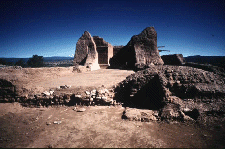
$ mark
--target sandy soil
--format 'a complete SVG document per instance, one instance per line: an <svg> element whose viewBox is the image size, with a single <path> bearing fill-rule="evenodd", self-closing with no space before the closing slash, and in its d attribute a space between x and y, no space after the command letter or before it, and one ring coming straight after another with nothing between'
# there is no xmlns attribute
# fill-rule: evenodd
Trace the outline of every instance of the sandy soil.
<svg viewBox="0 0 225 149"><path fill-rule="evenodd" d="M103 69L81 73L72 73L73 67L53 67L51 68L23 68L22 70L10 69L1 69L0 72L0 79L5 79L13 83L13 84L17 86L17 90L19 94L26 94L30 93L34 94L36 93L40 93L46 90L48 91L49 89L53 88L53 89L58 87L61 85L71 85L73 90L79 87L85 88L88 87L99 87L103 85L107 88L109 88L123 80L129 75L135 72L130 70L107 69Z"/></svg>
<svg viewBox="0 0 225 149"><path fill-rule="evenodd" d="M8 103L1 103L0 106L1 111L0 122L1 123L0 130L0 147L10 147L14 148L21 147L33 147L37 148L56 147L62 148L91 147L101 148L110 147L135 147L133 148L145 147L149 148L154 147L178 147L183 148L197 147L199 148L208 146L210 142L206 141L212 139L211 136L205 130L205 132L196 126L191 124L177 123L172 124L153 122L145 122L129 121L121 119L121 116L124 109L123 107L103 106L94 106L86 107L86 112L77 112L72 109L75 107L66 107L34 108L29 108L23 107L17 103L12 104ZM61 121L61 124L53 124L54 121ZM49 125L46 123L52 123Z"/></svg>
<svg viewBox="0 0 225 149"><path fill-rule="evenodd" d="M120 106L95 106L83 107L87 110L83 112L79 112L73 111L74 107L68 107L64 106L60 107L38 108L33 108L23 107L18 103L0 103L0 147L10 147L14 148L23 147L55 147L61 147L65 148L74 147L94 147L98 148L107 147L132 147L136 148L143 147L147 148L156 147L183 147L196 147L200 148L205 147L215 147L215 136L209 131L195 124L183 123L177 123L149 122L128 121L121 118L124 108ZM72 85L71 92L75 91L77 87L83 87L84 89L88 87L97 87L104 85L108 88L125 79L130 74L134 71L103 69L91 72L79 73L72 73L72 68L39 68L37 69L8 70L1 71L0 78L4 78L13 82L18 88L20 87L25 88L30 91L37 92L62 85ZM60 124L54 124L54 121L60 121Z"/></svg>

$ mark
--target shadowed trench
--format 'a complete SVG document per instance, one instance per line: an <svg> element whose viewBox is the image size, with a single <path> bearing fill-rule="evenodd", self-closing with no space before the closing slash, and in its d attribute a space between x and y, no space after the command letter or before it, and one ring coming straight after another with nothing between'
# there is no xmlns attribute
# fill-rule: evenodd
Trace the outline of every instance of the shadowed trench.
<svg viewBox="0 0 225 149"><path fill-rule="evenodd" d="M131 91L134 85L128 84L122 88L117 92L115 96L116 100L118 100L124 103L124 106L129 107L149 109L153 110L157 110L163 107L164 105L163 99L164 95L164 94L161 83L160 84L159 76L157 75L152 79L138 91L137 92L133 97L130 97Z"/></svg>
<svg viewBox="0 0 225 149"><path fill-rule="evenodd" d="M14 85L10 82L6 80L2 79L0 79L0 99L2 99L6 98L11 99L15 97L16 95L16 89ZM1 100L0 100L1 103L3 101Z"/></svg>

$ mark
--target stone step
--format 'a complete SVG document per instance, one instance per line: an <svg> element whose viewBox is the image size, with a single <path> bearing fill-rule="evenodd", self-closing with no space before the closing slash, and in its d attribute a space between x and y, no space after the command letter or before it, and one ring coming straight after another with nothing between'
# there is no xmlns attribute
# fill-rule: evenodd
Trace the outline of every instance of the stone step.
<svg viewBox="0 0 225 149"><path fill-rule="evenodd" d="M109 64L99 64L99 65L101 69L105 69L109 67Z"/></svg>

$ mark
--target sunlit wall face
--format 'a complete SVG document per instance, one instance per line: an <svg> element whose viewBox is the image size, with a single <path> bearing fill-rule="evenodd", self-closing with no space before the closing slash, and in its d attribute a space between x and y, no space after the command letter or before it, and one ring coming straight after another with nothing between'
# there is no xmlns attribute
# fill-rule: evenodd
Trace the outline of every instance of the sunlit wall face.
<svg viewBox="0 0 225 149"><path fill-rule="evenodd" d="M31 57L35 54L41 55L45 57L52 56L67 56L74 54L76 43L85 30L89 31L93 34L104 38L104 40L114 45L126 45L132 36L138 34L147 27L154 26L157 32L158 38L158 45L164 45L166 50L170 50L170 53L166 52L159 53L162 55L179 53L185 56L192 55L216 55L225 56L225 49L224 45L225 41L224 7L224 3L209 0L201 1L166 1L162 0L154 1L118 1L89 1L85 0L71 1L47 1L42 2L33 0L35 1L7 1L1 2L1 6L0 15L1 19L0 34L0 57Z"/></svg>

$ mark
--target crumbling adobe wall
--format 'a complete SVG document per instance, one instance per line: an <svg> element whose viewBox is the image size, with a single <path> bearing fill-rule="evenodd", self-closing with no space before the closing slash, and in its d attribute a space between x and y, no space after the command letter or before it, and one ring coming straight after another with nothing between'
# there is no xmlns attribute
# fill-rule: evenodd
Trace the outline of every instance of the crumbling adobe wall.
<svg viewBox="0 0 225 149"><path fill-rule="evenodd" d="M108 64L108 47L97 47L98 55L99 58L98 61L99 64Z"/></svg>
<svg viewBox="0 0 225 149"><path fill-rule="evenodd" d="M138 35L133 36L127 45L128 46L134 47L136 55L136 63L139 64L148 64L152 63L156 65L164 64L159 54L159 52L157 46L157 34L154 28L155 27L149 27L144 30Z"/></svg>
<svg viewBox="0 0 225 149"><path fill-rule="evenodd" d="M117 54L124 46L113 46L113 56Z"/></svg>
<svg viewBox="0 0 225 149"><path fill-rule="evenodd" d="M151 64L157 65L161 65L164 64L163 61L160 56L159 53L157 46L157 34L154 28L155 27L148 27L145 29L138 35L133 36L126 46L120 49L118 53L111 59L110 63L112 67L120 67L125 65L127 67L133 68L137 67L136 68L147 66Z"/></svg>
<svg viewBox="0 0 225 149"><path fill-rule="evenodd" d="M76 49L74 59L74 63L77 63L81 65L90 66L92 70L100 68L98 64L98 55L95 42L94 41L91 35L88 31L85 31L84 33L79 39L76 45Z"/></svg>
<svg viewBox="0 0 225 149"><path fill-rule="evenodd" d="M107 42L102 38L98 36L93 36L93 39L97 47L100 46L108 46L108 42Z"/></svg>
<svg viewBox="0 0 225 149"><path fill-rule="evenodd" d="M113 68L123 68L127 69L129 68L134 69L135 67L136 60L135 55L135 50L131 47L125 46L121 48L110 60L110 67Z"/></svg>
<svg viewBox="0 0 225 149"><path fill-rule="evenodd" d="M92 37L89 32L85 31L83 35L80 38L77 43L76 48L74 60L75 66L77 65L77 64L86 66L92 70L100 69L100 68L99 64L109 64L109 60L113 55L113 46L107 42L102 38L98 36L94 36Z"/></svg>
<svg viewBox="0 0 225 149"><path fill-rule="evenodd" d="M201 69L212 72L214 73L222 76L225 77L225 69L221 67L210 65L212 64L200 64L191 62L187 62L183 65L188 66L196 68Z"/></svg>
<svg viewBox="0 0 225 149"><path fill-rule="evenodd" d="M165 55L161 56L162 60L164 61L164 65L183 65L184 63L184 59L182 54L174 54L170 55Z"/></svg>
<svg viewBox="0 0 225 149"><path fill-rule="evenodd" d="M102 38L98 36L93 36L94 41L96 45L98 54L99 61L97 62L100 64L109 64L110 57L111 59L113 56L113 46L107 42Z"/></svg>
<svg viewBox="0 0 225 149"><path fill-rule="evenodd" d="M74 62L79 64L84 65L85 62L84 59L86 60L88 52L88 48L92 48L91 47L95 48L96 46L89 32L85 31L84 33L79 39L76 45L76 49L74 58Z"/></svg>

